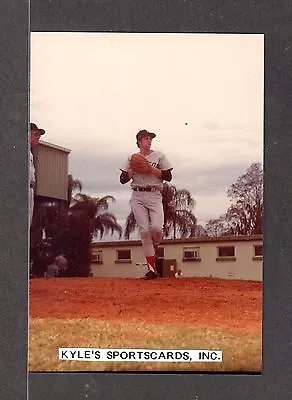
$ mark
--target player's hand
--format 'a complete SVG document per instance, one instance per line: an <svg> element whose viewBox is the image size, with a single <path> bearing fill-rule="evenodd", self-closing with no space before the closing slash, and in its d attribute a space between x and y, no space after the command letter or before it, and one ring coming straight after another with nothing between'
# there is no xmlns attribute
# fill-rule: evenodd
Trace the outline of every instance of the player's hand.
<svg viewBox="0 0 292 400"><path fill-rule="evenodd" d="M130 167L128 170L128 174L130 179L133 177L134 173L134 172Z"/></svg>
<svg viewBox="0 0 292 400"><path fill-rule="evenodd" d="M153 174L160 178L162 175L162 173L160 169L153 167L152 166L151 173Z"/></svg>

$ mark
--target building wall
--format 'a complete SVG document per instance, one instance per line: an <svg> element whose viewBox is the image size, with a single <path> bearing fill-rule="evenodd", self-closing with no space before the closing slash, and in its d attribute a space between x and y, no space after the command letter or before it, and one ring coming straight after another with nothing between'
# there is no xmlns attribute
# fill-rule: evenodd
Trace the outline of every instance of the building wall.
<svg viewBox="0 0 292 400"><path fill-rule="evenodd" d="M203 241L170 241L164 240L160 247L164 247L164 259L176 259L177 265L177 269L181 269L184 277L213 277L227 279L237 279L263 281L263 262L261 256L255 258L254 245L262 245L262 239L256 238L253 240L241 240L232 241L225 238L221 240ZM93 244L92 250L92 254L97 254L98 251L102 252L102 263L91 263L93 276L100 277L127 277L136 278L141 276L147 271L147 266L143 264L145 261L140 242L138 241L130 241L126 242L106 243ZM116 263L116 252L120 249L130 249L132 258L130 261L122 263ZM199 249L199 260L183 261L184 248L195 248ZM218 257L218 246L234 246L235 250L234 257Z"/></svg>
<svg viewBox="0 0 292 400"><path fill-rule="evenodd" d="M41 142L38 146L33 149L34 158L34 162L36 170L36 186L35 195L62 200L68 200L68 158L69 150L45 142Z"/></svg>
<svg viewBox="0 0 292 400"><path fill-rule="evenodd" d="M117 247L111 247L97 248L102 250L102 264L96 263L91 263L91 269L94 277L110 277L137 278L144 274L147 270L147 265L142 265L145 261L142 251L141 246L137 245L130 245L130 241L128 246L119 246L117 241ZM123 248L131 249L132 258L131 262L122 263L115 263L116 259L116 251Z"/></svg>
<svg viewBox="0 0 292 400"><path fill-rule="evenodd" d="M262 256L254 260L254 245L261 245L262 241L244 242L222 242L218 241L217 243L212 242L199 244L197 243L193 246L189 244L181 245L178 244L165 246L165 259L177 259L177 267L182 270L184 277L190 277L194 276L201 277L212 277L251 280L262 280ZM200 254L200 261L183 261L183 249L188 247L198 247ZM234 246L235 248L235 259L231 257L228 259L227 257L217 261L218 257L218 246Z"/></svg>

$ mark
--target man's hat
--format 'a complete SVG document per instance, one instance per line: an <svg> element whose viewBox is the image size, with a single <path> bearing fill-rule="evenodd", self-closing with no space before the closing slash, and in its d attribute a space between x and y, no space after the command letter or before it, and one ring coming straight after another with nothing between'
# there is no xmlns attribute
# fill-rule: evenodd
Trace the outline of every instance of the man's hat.
<svg viewBox="0 0 292 400"><path fill-rule="evenodd" d="M40 134L41 135L45 134L45 130L43 129L38 128L36 124L34 123L30 123L30 130L33 131L38 131Z"/></svg>
<svg viewBox="0 0 292 400"><path fill-rule="evenodd" d="M144 137L148 136L152 137L152 139L156 137L156 134L151 132L146 131L148 130L142 129L144 130L140 130L137 134L136 137L137 141Z"/></svg>

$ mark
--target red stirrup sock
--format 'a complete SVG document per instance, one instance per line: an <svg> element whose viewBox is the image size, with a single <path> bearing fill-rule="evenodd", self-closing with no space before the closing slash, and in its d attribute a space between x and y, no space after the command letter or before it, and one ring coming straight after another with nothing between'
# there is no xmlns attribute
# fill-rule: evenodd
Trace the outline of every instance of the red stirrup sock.
<svg viewBox="0 0 292 400"><path fill-rule="evenodd" d="M146 259L149 265L150 270L156 273L157 273L157 271L155 263L155 257L153 256L147 256Z"/></svg>

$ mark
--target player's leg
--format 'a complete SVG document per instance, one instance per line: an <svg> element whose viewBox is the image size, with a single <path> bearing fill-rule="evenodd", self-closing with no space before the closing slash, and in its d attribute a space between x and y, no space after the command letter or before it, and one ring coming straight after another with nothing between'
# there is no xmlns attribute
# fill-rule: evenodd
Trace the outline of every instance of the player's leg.
<svg viewBox="0 0 292 400"><path fill-rule="evenodd" d="M155 262L154 255L155 253L152 240L152 236L150 228L150 224L149 211L145 204L145 193L138 192L134 192L130 202L133 213L138 226L141 238L142 248L149 267L150 271L156 275L157 272ZM157 277L155 276L150 274L149 277Z"/></svg>
<svg viewBox="0 0 292 400"><path fill-rule="evenodd" d="M147 203L146 203L149 214L150 222L150 231L152 244L153 248L153 252L149 258L147 259L148 263L154 266L156 273L157 269L156 263L157 259L156 255L158 246L160 244L162 237L162 232L164 220L164 216L162 202L162 198L160 192L151 192L147 199Z"/></svg>
<svg viewBox="0 0 292 400"><path fill-rule="evenodd" d="M153 246L155 251L156 251L162 239L162 233L164 221L164 215L161 194L159 193L153 193L153 196L150 197L148 205L150 220L150 227Z"/></svg>
<svg viewBox="0 0 292 400"><path fill-rule="evenodd" d="M154 254L154 249L153 247L150 226L149 212L143 201L143 193L138 193L138 196L135 191L132 197L130 202L133 213L137 224L139 229L142 245L145 256Z"/></svg>

